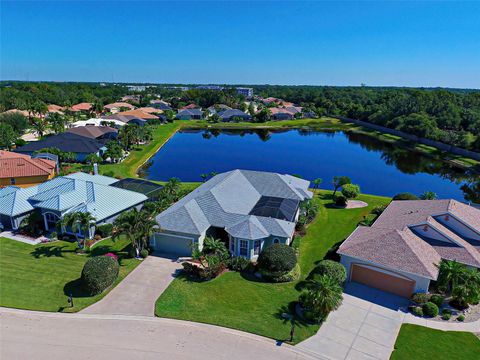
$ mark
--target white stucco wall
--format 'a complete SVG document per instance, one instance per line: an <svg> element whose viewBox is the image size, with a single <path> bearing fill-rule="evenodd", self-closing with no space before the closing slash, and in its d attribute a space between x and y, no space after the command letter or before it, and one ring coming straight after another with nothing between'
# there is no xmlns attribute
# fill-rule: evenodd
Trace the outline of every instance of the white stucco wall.
<svg viewBox="0 0 480 360"><path fill-rule="evenodd" d="M383 273L388 274L395 276L401 275L402 276L415 281L415 288L414 292L428 292L429 285L430 283L430 279L426 278L413 274L408 273L401 271L387 268L387 267L363 260L358 259L350 257L345 255L341 255L341 261L340 261L347 271L347 281L350 281L351 275L351 265L356 264L370 266L376 266L372 269Z"/></svg>

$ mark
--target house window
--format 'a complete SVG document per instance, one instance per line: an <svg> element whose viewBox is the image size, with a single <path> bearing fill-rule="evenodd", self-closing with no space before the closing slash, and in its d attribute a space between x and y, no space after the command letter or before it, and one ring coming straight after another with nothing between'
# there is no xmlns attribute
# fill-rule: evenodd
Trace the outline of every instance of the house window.
<svg viewBox="0 0 480 360"><path fill-rule="evenodd" d="M254 243L254 255L259 255L261 246L261 242L260 240L256 240Z"/></svg>
<svg viewBox="0 0 480 360"><path fill-rule="evenodd" d="M10 184L13 185L17 184L16 183L16 182L15 178L11 178L10 180Z"/></svg>
<svg viewBox="0 0 480 360"><path fill-rule="evenodd" d="M280 242L278 238L274 238L273 242L275 243L273 244L278 244Z"/></svg>
<svg viewBox="0 0 480 360"><path fill-rule="evenodd" d="M246 240L240 240L240 255L243 256L247 256L248 254L248 241Z"/></svg>
<svg viewBox="0 0 480 360"><path fill-rule="evenodd" d="M235 251L235 239L231 238L230 241L230 250L233 254Z"/></svg>

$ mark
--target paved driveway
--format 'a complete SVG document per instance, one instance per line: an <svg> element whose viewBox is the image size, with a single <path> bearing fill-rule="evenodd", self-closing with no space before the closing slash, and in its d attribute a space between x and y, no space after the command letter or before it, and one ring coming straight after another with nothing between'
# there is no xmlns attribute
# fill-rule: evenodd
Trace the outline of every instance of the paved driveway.
<svg viewBox="0 0 480 360"><path fill-rule="evenodd" d="M405 314L400 308L406 309L409 300L355 283L348 283L345 290L343 303L338 310L330 314L327 320L321 327L317 334L299 344L298 347L313 355L317 354L319 358L339 359L389 359L392 351Z"/></svg>
<svg viewBox="0 0 480 360"><path fill-rule="evenodd" d="M108 314L125 315L154 316L154 311L155 303L157 299L175 277L178 271L182 268L181 263L174 258L150 255L118 285L100 301L82 310L81 313L90 314Z"/></svg>

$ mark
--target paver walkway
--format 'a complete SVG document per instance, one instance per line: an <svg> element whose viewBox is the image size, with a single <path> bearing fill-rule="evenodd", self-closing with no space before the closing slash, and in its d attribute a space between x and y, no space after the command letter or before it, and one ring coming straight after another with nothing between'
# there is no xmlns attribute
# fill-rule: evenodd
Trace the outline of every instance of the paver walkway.
<svg viewBox="0 0 480 360"><path fill-rule="evenodd" d="M343 303L338 310L330 314L327 320L321 327L317 334L297 345L301 349L305 350L310 354L325 358L339 360L350 359L389 359L405 315L404 311L408 305L408 300L365 286L355 283L348 283L345 290Z"/></svg>
<svg viewBox="0 0 480 360"><path fill-rule="evenodd" d="M82 310L81 313L90 314L110 314L125 315L154 316L155 303L157 299L175 277L178 272L182 267L180 262L175 258L163 257L160 255L150 255L118 285L100 301Z"/></svg>

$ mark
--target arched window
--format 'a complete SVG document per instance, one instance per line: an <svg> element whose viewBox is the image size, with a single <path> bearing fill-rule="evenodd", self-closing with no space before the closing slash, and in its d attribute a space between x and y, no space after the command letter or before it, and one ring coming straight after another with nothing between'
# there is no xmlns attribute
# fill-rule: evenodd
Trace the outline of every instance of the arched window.
<svg viewBox="0 0 480 360"><path fill-rule="evenodd" d="M279 239L278 238L274 238L273 243L276 244L280 243Z"/></svg>

